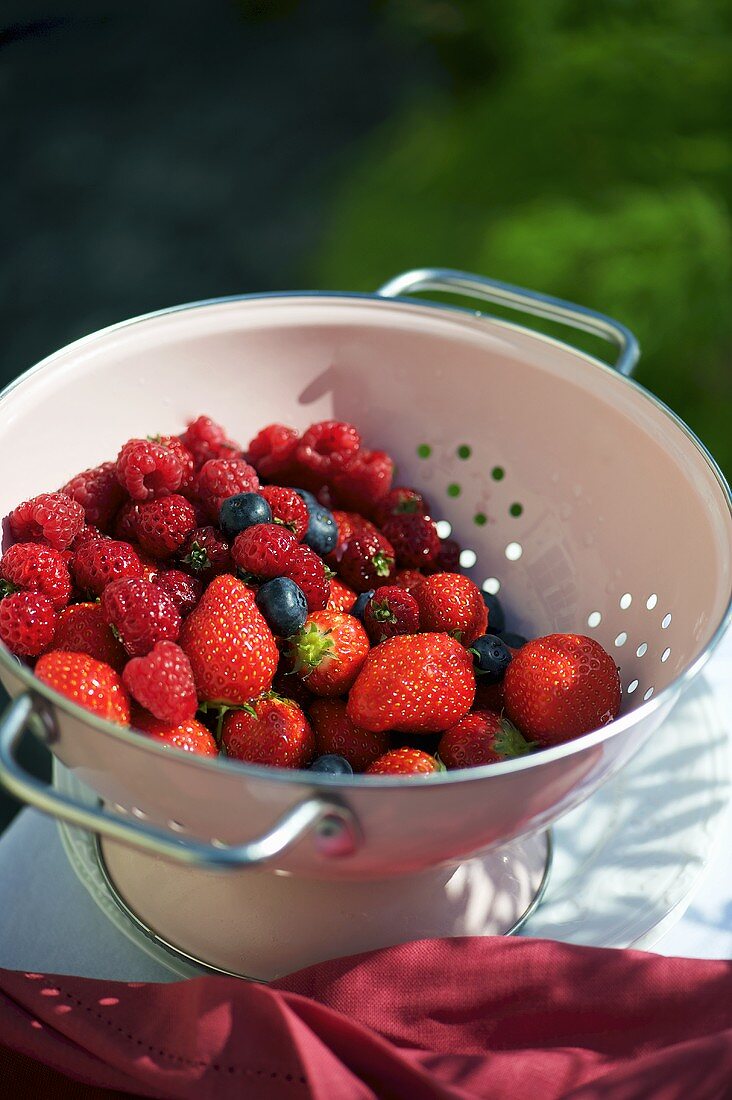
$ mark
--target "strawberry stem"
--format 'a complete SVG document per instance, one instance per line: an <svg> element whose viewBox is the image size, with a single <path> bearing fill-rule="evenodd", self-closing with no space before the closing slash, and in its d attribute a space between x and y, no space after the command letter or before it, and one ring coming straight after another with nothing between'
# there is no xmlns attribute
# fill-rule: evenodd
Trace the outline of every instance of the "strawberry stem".
<svg viewBox="0 0 732 1100"><path fill-rule="evenodd" d="M384 577L388 577L394 565L394 558L382 551L378 551L371 557L371 561L377 576Z"/></svg>
<svg viewBox="0 0 732 1100"><path fill-rule="evenodd" d="M328 653L334 646L333 640L330 636L330 631L321 631L316 624L312 623L293 636L290 653L296 673L306 670L306 674L310 673L320 665Z"/></svg>

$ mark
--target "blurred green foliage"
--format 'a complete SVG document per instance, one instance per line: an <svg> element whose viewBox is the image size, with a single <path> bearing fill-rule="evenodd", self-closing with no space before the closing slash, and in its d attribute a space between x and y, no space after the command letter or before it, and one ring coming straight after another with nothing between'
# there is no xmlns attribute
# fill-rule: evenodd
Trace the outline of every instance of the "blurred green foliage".
<svg viewBox="0 0 732 1100"><path fill-rule="evenodd" d="M391 34L415 36L433 52L442 85L416 88L401 112L360 147L340 183L329 233L316 276L326 286L372 289L400 270L426 265L464 268L552 293L598 309L622 320L638 335L644 353L636 376L686 418L730 474L732 470L732 388L730 384L732 337L731 221L732 185L732 0L468 0L391 0L380 9Z"/></svg>

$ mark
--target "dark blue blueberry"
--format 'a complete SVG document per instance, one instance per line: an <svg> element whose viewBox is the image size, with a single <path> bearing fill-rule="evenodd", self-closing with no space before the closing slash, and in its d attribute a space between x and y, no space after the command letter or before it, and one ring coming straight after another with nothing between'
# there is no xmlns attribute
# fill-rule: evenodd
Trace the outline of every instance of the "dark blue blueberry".
<svg viewBox="0 0 732 1100"><path fill-rule="evenodd" d="M508 631L501 631L501 638L504 643L512 648L516 649L520 648L527 643L528 639L522 635Z"/></svg>
<svg viewBox="0 0 732 1100"><path fill-rule="evenodd" d="M496 595L483 591L482 596L488 610L488 624L493 634L500 634L504 631L506 623L504 611L501 603Z"/></svg>
<svg viewBox="0 0 732 1100"><path fill-rule="evenodd" d="M291 578L279 577L268 581L259 588L256 597L256 604L273 633L281 637L287 637L297 632L304 626L308 612L306 597L300 587Z"/></svg>
<svg viewBox="0 0 732 1100"><path fill-rule="evenodd" d="M512 655L506 644L495 635L487 634L476 639L470 647L473 657L474 665L480 681L484 683L497 683L502 679L512 659Z"/></svg>
<svg viewBox="0 0 732 1100"><path fill-rule="evenodd" d="M364 613L367 605L371 598L374 596L375 590L371 590L359 594L350 611L350 614L356 617L362 622L364 621Z"/></svg>
<svg viewBox="0 0 732 1100"><path fill-rule="evenodd" d="M353 770L349 762L342 756L335 754L326 754L316 759L310 767L311 771L327 774L339 775L340 774L353 774Z"/></svg>
<svg viewBox="0 0 732 1100"><path fill-rule="evenodd" d="M219 524L224 533L232 538L241 531L253 525L272 522L272 511L266 499L253 491L234 495L228 498L222 503L219 513Z"/></svg>
<svg viewBox="0 0 732 1100"><path fill-rule="evenodd" d="M302 498L308 511L309 523L303 542L318 554L323 556L333 550L337 544L338 534L337 525L331 512L317 501L314 495L307 491L297 488L293 490Z"/></svg>

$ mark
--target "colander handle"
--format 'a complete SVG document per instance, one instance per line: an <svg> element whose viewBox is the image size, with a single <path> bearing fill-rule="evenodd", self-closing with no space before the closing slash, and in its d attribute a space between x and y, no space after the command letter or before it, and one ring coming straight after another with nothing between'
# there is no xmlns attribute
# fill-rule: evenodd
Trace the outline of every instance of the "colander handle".
<svg viewBox="0 0 732 1100"><path fill-rule="evenodd" d="M246 843L229 846L220 846L191 839L179 838L154 826L108 813L104 810L86 806L55 790L24 771L15 754L21 735L35 711L34 700L25 692L13 700L0 721L0 782L15 797L48 815L154 855L202 869L220 870L259 867L270 862L291 847L307 833L312 830L316 849L326 857L340 857L350 855L358 847L360 832L356 819L349 808L334 798L314 795L303 800L285 812L269 830Z"/></svg>
<svg viewBox="0 0 732 1100"><path fill-rule="evenodd" d="M613 344L620 350L614 366L619 373L628 376L632 374L640 353L638 342L632 332L620 323L596 311L537 292L477 275L450 269L424 268L402 273L380 287L377 293L385 297L401 297L427 290L468 295L515 310L588 332Z"/></svg>

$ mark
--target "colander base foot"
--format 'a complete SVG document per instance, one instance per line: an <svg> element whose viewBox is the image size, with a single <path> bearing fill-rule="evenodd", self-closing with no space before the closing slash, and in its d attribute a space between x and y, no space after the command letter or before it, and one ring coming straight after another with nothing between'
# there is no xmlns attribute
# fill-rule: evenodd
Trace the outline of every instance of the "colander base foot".
<svg viewBox="0 0 732 1100"><path fill-rule="evenodd" d="M131 860L128 848L102 840L97 847L99 862L111 896L133 926L177 961L184 960L206 971L225 973L258 981L268 981L321 961L419 939L510 934L517 931L537 906L547 886L553 853L549 830L452 867L441 867L414 875L379 881L326 881L300 878L270 871L248 871L238 875L191 871L136 853Z"/></svg>

